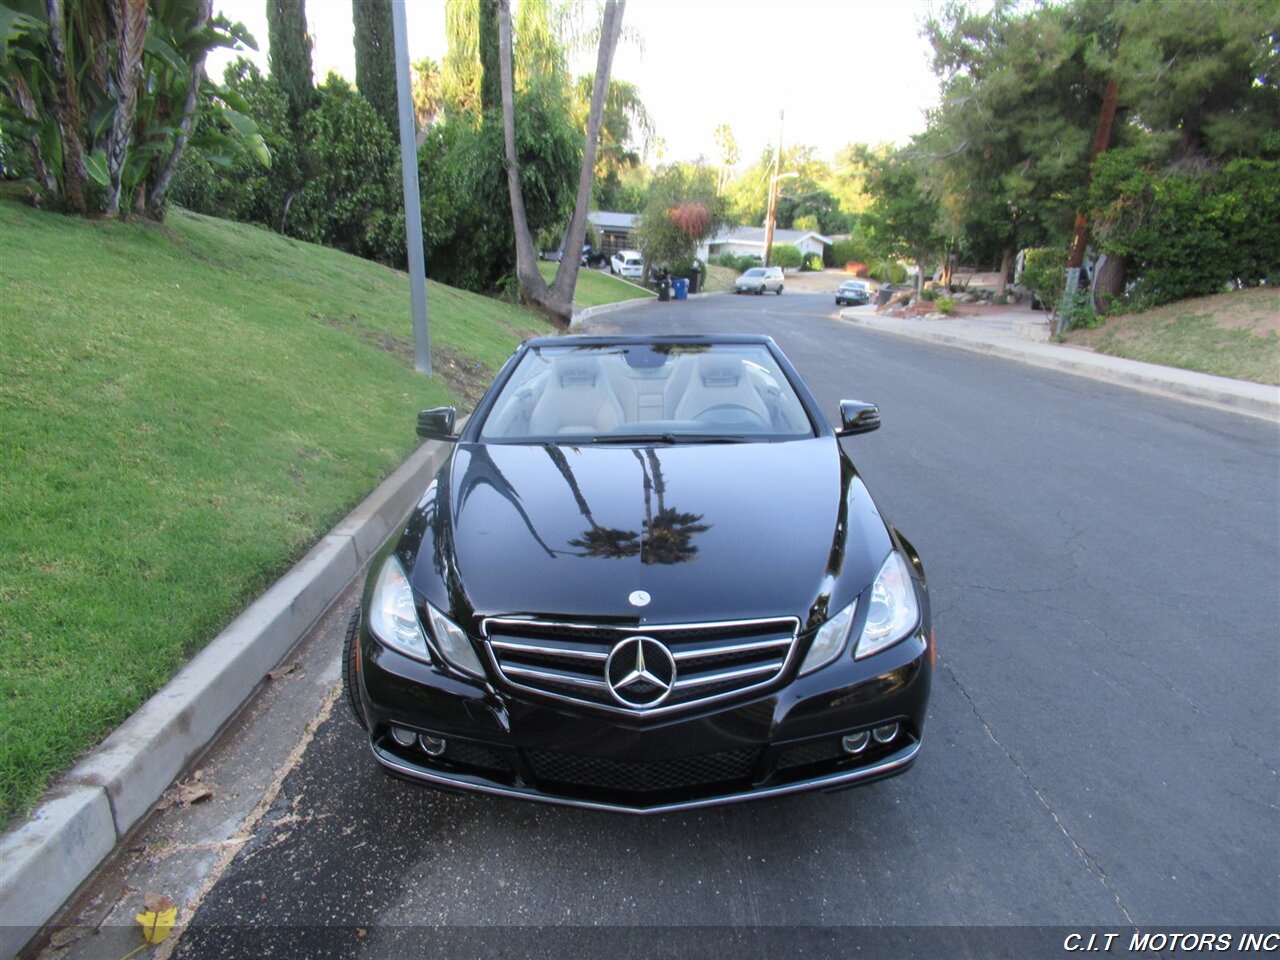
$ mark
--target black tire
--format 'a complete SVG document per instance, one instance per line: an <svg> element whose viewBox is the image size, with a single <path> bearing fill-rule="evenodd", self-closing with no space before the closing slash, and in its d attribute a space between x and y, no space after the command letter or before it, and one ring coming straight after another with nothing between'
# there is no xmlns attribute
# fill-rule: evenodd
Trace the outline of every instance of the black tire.
<svg viewBox="0 0 1280 960"><path fill-rule="evenodd" d="M763 284L755 290L755 294L759 296L764 294L764 286Z"/></svg>
<svg viewBox="0 0 1280 960"><path fill-rule="evenodd" d="M783 292L783 285L779 285L778 290L777 288L776 295L781 296Z"/></svg>
<svg viewBox="0 0 1280 960"><path fill-rule="evenodd" d="M354 714L361 727L367 729L368 725L359 689L359 669L357 661L357 638L361 617L361 609L358 604L352 612L346 629L342 652L342 672L343 686Z"/></svg>

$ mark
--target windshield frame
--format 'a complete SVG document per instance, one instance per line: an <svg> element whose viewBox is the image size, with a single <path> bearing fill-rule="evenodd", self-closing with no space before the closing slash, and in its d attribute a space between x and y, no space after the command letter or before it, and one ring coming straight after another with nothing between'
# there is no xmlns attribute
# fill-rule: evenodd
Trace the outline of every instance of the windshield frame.
<svg viewBox="0 0 1280 960"><path fill-rule="evenodd" d="M708 335L704 336L608 337L566 337L540 338L526 342L511 356L472 414L458 439L464 442L505 445L608 446L621 448L673 444L771 443L810 440L835 433L800 376L769 337L757 336ZM692 423L677 423L673 421L626 421L620 426L631 426L631 430L509 436L484 435L484 429L499 403L507 402L504 394L529 352L549 350L584 356L605 355L599 351L655 346L676 354L699 353L730 357L757 349L772 364L760 365L765 375L772 378L783 392L789 391L795 405L789 411L796 416L793 431L732 429L719 425L697 427Z"/></svg>

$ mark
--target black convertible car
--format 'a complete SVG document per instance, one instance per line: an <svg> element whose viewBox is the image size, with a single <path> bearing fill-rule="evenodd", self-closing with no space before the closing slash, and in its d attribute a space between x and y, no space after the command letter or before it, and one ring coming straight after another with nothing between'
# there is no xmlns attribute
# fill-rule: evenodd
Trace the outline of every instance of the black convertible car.
<svg viewBox="0 0 1280 960"><path fill-rule="evenodd" d="M520 346L458 434L452 407L422 412L418 434L456 444L403 526L374 560L360 607L353 615L343 654L344 683L378 762L395 774L432 785L603 809L650 813L859 784L903 772L920 750L934 655L927 588L913 545L884 520L837 438L878 429L879 413L872 404L842 401L840 429L833 430L793 368L771 340L761 336L543 337Z"/></svg>

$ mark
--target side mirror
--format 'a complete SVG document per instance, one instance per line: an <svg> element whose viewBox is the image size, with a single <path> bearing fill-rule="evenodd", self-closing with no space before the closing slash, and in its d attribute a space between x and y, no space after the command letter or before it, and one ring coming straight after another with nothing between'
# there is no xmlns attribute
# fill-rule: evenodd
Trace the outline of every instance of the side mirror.
<svg viewBox="0 0 1280 960"><path fill-rule="evenodd" d="M423 410L418 414L416 430L417 436L424 439L444 440L446 441L459 439L454 432L456 408L449 406Z"/></svg>
<svg viewBox="0 0 1280 960"><path fill-rule="evenodd" d="M878 407L873 404L850 400L842 400L840 404L841 426L836 432L837 437L844 437L856 434L866 433L879 429L881 423Z"/></svg>

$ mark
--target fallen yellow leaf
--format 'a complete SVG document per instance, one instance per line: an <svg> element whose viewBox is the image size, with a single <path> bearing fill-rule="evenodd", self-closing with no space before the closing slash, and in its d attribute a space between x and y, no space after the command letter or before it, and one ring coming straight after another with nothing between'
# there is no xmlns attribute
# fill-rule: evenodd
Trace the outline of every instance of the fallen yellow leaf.
<svg viewBox="0 0 1280 960"><path fill-rule="evenodd" d="M173 928L176 922L177 909L173 904L172 899L166 895L158 895L149 893L144 896L144 911L135 915L135 919L141 926L144 939L150 944L158 944L165 940Z"/></svg>

